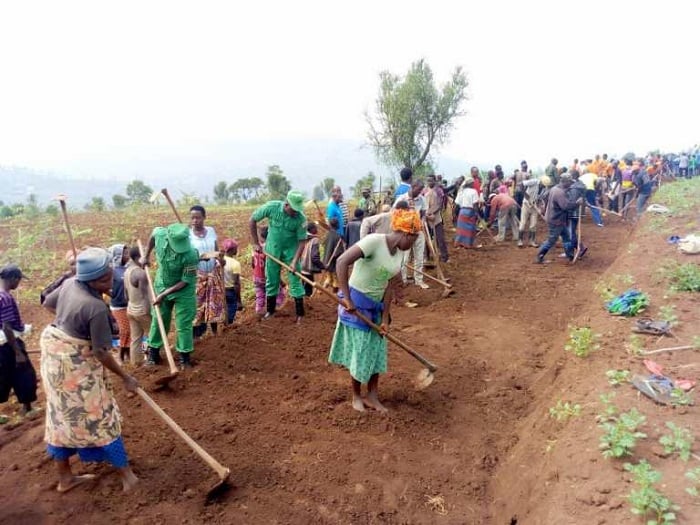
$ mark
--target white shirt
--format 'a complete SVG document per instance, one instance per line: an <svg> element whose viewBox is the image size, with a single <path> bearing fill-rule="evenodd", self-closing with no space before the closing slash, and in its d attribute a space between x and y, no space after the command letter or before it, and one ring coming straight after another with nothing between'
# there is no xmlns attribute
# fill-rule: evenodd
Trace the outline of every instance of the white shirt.
<svg viewBox="0 0 700 525"><path fill-rule="evenodd" d="M425 198L422 194L415 198L410 197L410 192L401 195L397 198L395 204L394 202L393 208L397 207L396 206L396 202L403 201L407 201L409 205L409 209L415 210L416 212L427 211L427 203Z"/></svg>
<svg viewBox="0 0 700 525"><path fill-rule="evenodd" d="M473 208L476 203L480 202L480 198L478 192L472 187L467 186L463 186L458 192L455 202L459 207L469 208Z"/></svg>

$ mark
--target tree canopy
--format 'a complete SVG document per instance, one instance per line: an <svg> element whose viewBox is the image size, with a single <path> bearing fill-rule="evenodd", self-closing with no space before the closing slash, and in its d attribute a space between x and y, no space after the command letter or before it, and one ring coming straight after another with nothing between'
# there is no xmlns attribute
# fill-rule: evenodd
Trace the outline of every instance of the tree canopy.
<svg viewBox="0 0 700 525"><path fill-rule="evenodd" d="M366 117L369 127L368 138L380 162L392 167L409 167L417 172L430 158L431 148L444 144L448 139L458 117L464 115L463 104L467 100L466 90L468 82L461 68L457 66L449 80L439 90L434 81L432 70L425 61L422 59L413 63L404 78L386 71L380 73L379 93L373 114L367 113Z"/></svg>
<svg viewBox="0 0 700 525"><path fill-rule="evenodd" d="M277 165L272 165L268 167L266 175L267 181L267 188L270 200L284 200L287 194L291 189L291 184L288 179L284 175L282 169Z"/></svg>
<svg viewBox="0 0 700 525"><path fill-rule="evenodd" d="M126 194L130 203L135 204L144 204L148 203L150 198L153 193L152 189L142 181L138 180L134 180L128 184L126 188Z"/></svg>

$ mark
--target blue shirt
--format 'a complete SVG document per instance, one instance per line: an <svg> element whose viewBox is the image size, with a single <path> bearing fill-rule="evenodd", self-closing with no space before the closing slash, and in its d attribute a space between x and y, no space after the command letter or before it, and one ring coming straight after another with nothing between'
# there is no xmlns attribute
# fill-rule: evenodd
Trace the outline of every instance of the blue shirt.
<svg viewBox="0 0 700 525"><path fill-rule="evenodd" d="M407 193L410 190L411 186L410 184L403 182L396 188L394 195L395 198Z"/></svg>
<svg viewBox="0 0 700 525"><path fill-rule="evenodd" d="M344 218L342 210L339 205L335 201L331 200L328 205L326 211L326 215L328 220L335 218L337 219L339 225L337 231L341 237L344 236L345 229Z"/></svg>

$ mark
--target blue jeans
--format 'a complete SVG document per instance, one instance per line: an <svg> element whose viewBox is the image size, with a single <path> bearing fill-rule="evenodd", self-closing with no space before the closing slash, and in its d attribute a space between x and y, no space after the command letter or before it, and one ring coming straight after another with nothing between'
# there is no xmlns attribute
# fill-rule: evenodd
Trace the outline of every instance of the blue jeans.
<svg viewBox="0 0 700 525"><path fill-rule="evenodd" d="M596 206L596 194L595 190L586 190L585 196L587 204L592 206ZM603 224L600 210L594 208L590 208L594 223L597 224Z"/></svg>
<svg viewBox="0 0 700 525"><path fill-rule="evenodd" d="M546 254L556 243L559 237L561 236L566 255L570 260L573 259L574 253L573 246L571 242L571 239L567 225L552 225L548 224L548 237L544 243L541 246L538 252L538 257L543 258Z"/></svg>
<svg viewBox="0 0 700 525"><path fill-rule="evenodd" d="M238 308L238 295L235 289L231 288L226 288L225 293L227 309L227 324L231 324L235 319Z"/></svg>
<svg viewBox="0 0 700 525"><path fill-rule="evenodd" d="M645 206L650 196L650 194L639 193L637 197L636 208L637 216L641 215L642 214L644 210L644 206Z"/></svg>

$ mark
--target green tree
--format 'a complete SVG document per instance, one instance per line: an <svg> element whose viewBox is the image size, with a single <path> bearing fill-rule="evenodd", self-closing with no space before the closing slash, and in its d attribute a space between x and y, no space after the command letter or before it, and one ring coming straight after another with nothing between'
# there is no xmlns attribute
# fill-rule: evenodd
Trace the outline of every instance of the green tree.
<svg viewBox="0 0 700 525"><path fill-rule="evenodd" d="M115 209L121 209L125 207L128 203L128 198L120 194L116 194L112 196L113 205Z"/></svg>
<svg viewBox="0 0 700 525"><path fill-rule="evenodd" d="M312 198L317 201L321 201L324 200L325 196L324 189L319 185L317 185L313 187L312 194Z"/></svg>
<svg viewBox="0 0 700 525"><path fill-rule="evenodd" d="M291 184L288 179L284 175L282 169L277 165L270 165L266 173L268 197L272 200L281 200L285 199L287 194L291 189Z"/></svg>
<svg viewBox="0 0 700 525"><path fill-rule="evenodd" d="M134 180L128 184L126 188L126 194L128 199L131 204L144 204L148 203L150 198L153 193L152 189L142 181L138 180Z"/></svg>
<svg viewBox="0 0 700 525"><path fill-rule="evenodd" d="M104 198L96 196L92 197L91 201L85 205L85 209L89 211L100 212L105 211L106 205Z"/></svg>
<svg viewBox="0 0 700 525"><path fill-rule="evenodd" d="M26 206L23 207L23 213L30 217L36 217L41 211L38 205L38 200L36 194L32 193L28 195L27 202Z"/></svg>
<svg viewBox="0 0 700 525"><path fill-rule="evenodd" d="M435 84L432 72L428 64L422 59L412 64L406 76L402 78L387 71L381 72L379 92L374 113L365 115L369 128L368 139L380 161L390 167L409 167L416 171L429 159L431 148L445 144L457 118L465 114L462 107L467 98L466 93L468 82L461 68L457 67L453 73L450 80L439 89Z"/></svg>
<svg viewBox="0 0 700 525"><path fill-rule="evenodd" d="M361 178L356 181L355 185L351 188L353 197L357 199L361 196L361 191L363 187L369 187L373 189L376 181L376 176L371 170L366 176Z"/></svg>
<svg viewBox="0 0 700 525"><path fill-rule="evenodd" d="M214 199L217 204L225 204L229 202L231 196L228 184L224 181L219 181L214 187L213 191Z"/></svg>
<svg viewBox="0 0 700 525"><path fill-rule="evenodd" d="M197 194L193 193L182 192L182 196L177 200L177 205L188 208L192 206L200 203L201 199Z"/></svg>
<svg viewBox="0 0 700 525"><path fill-rule="evenodd" d="M53 204L48 204L45 209L44 212L49 215L53 217L55 217L59 215L59 209L57 205Z"/></svg>
<svg viewBox="0 0 700 525"><path fill-rule="evenodd" d="M334 178L327 177L329 178L324 178L321 184L324 193L327 199L330 199L331 193L333 188L336 184Z"/></svg>

